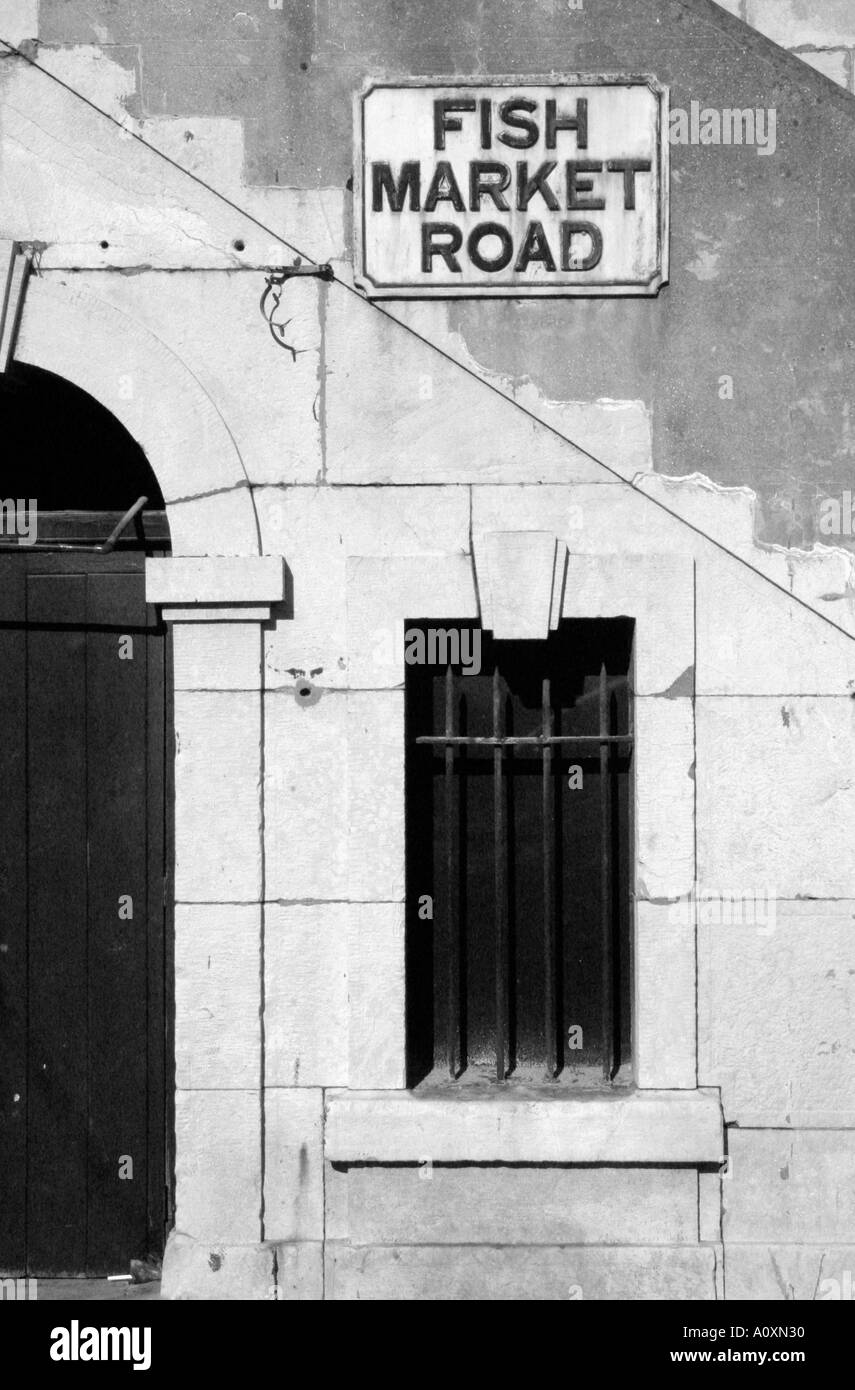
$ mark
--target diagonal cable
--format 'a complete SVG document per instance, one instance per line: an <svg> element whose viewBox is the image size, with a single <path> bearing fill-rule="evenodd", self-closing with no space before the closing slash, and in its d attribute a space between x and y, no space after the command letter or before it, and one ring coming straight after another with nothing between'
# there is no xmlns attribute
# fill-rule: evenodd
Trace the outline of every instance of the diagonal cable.
<svg viewBox="0 0 855 1390"><path fill-rule="evenodd" d="M529 419L596 465L696 535L761 579L828 626L855 643L855 635L774 578L761 570L658 498L647 493L613 467L506 393L497 385L479 374L441 346L395 315L375 300L368 299L349 282L332 271L329 278L361 303L370 305L373 310L417 340L474 381L517 409ZM197 184L270 237L292 250L297 257L311 265L320 268L318 261L198 175L186 169L168 155L122 124L118 119L4 39L0 38L0 44L26 61L39 72L121 130L190 180ZM685 0L678 1L685 8Z"/></svg>

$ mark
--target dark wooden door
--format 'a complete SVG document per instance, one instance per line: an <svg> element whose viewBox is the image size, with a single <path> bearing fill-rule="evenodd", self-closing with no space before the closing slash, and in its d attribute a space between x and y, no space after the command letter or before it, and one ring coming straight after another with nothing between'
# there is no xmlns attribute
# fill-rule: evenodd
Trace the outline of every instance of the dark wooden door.
<svg viewBox="0 0 855 1390"><path fill-rule="evenodd" d="M167 927L167 638L145 596L143 554L86 555L27 552L0 555L0 1188L0 1271L45 1276L127 1273L129 1259L162 1252L167 1208L167 997L170 954Z"/></svg>

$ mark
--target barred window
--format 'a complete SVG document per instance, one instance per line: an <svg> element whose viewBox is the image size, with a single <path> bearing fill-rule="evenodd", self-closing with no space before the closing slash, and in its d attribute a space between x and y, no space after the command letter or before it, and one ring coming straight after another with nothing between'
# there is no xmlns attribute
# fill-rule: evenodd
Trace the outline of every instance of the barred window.
<svg viewBox="0 0 855 1390"><path fill-rule="evenodd" d="M406 623L407 1048L408 1083L547 1082L598 1089L629 1083L630 1075L630 892L632 717L629 679L634 625L630 619L564 621L545 641L497 641L470 622L433 619Z"/></svg>

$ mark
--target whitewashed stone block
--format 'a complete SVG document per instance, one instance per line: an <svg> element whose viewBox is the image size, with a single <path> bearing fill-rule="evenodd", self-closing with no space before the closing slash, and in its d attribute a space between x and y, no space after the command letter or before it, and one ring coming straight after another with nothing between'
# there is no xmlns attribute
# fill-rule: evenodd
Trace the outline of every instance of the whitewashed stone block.
<svg viewBox="0 0 855 1390"><path fill-rule="evenodd" d="M175 1026L176 1084L179 1089L250 1088L257 1083L260 1072L259 975L260 907L256 905L177 905L175 912Z"/></svg>
<svg viewBox="0 0 855 1390"><path fill-rule="evenodd" d="M855 640L746 569L729 560L710 557L698 566L698 630L697 691L699 695L850 695L855 689Z"/></svg>
<svg viewBox="0 0 855 1390"><path fill-rule="evenodd" d="M732 1180L724 1182L724 1242L748 1242L771 1245L828 1242L832 1244L855 1244L855 1130L745 1130L730 1128L727 1145L732 1158Z"/></svg>
<svg viewBox="0 0 855 1390"><path fill-rule="evenodd" d="M370 306L347 294L330 295L326 327L326 365L336 388L327 397L327 481L339 483L483 482L597 479L605 471L576 448L445 359L404 329L394 330Z"/></svg>
<svg viewBox="0 0 855 1390"><path fill-rule="evenodd" d="M635 1090L618 1095L536 1099L505 1093L470 1099L461 1091L449 1096L398 1090L353 1095L353 1090L329 1093L325 1139L327 1157L335 1162L418 1162L425 1156L438 1163L653 1163L710 1164L720 1162L724 1147L721 1107L716 1092Z"/></svg>
<svg viewBox="0 0 855 1390"><path fill-rule="evenodd" d="M676 919L669 905L638 901L636 906L634 963L635 1004L633 1033L633 1055L636 1083L641 1089L694 1088L697 1083L696 1048L696 1001L695 996L696 956L694 920L686 924Z"/></svg>
<svg viewBox="0 0 855 1390"><path fill-rule="evenodd" d="M698 1185L698 1234L701 1242L720 1245L722 1238L722 1177L720 1171L703 1170L697 1173Z"/></svg>
<svg viewBox="0 0 855 1390"><path fill-rule="evenodd" d="M337 1227L353 1245L444 1244L514 1245L599 1244L605 1245L694 1244L697 1240L697 1172L691 1169L610 1169L561 1167L457 1166L431 1164L429 1155L423 1155L418 1163L397 1166L361 1165L327 1171L328 1203L337 1205L346 1215ZM330 1196L332 1186L339 1189L339 1197Z"/></svg>
<svg viewBox="0 0 855 1390"><path fill-rule="evenodd" d="M213 902L258 901L261 889L260 706L259 696L244 692L194 693L175 692L175 892L177 902Z"/></svg>
<svg viewBox="0 0 855 1390"><path fill-rule="evenodd" d="M261 686L261 631L258 623L223 622L219 623L176 623L173 627L173 681L175 690L259 690Z"/></svg>
<svg viewBox="0 0 855 1390"><path fill-rule="evenodd" d="M255 556L258 551L258 528L248 489L238 487L206 496L195 497L189 500L169 502L166 507L173 557L206 556Z"/></svg>
<svg viewBox="0 0 855 1390"><path fill-rule="evenodd" d="M636 788L636 880L638 897L644 899L676 899L691 893L695 872L694 833L694 721L692 699L639 697L634 704Z"/></svg>
<svg viewBox="0 0 855 1390"><path fill-rule="evenodd" d="M347 863L347 784L346 697L330 691L317 704L298 706L292 693L280 690L265 697L265 801L266 891L268 899L291 901L302 899L344 899L348 898Z"/></svg>
<svg viewBox="0 0 855 1390"><path fill-rule="evenodd" d="M241 459L220 413L182 362L157 336L145 330L128 311L121 312L100 295L81 286L76 276L30 277L26 308L16 354L19 361L31 362L78 385L112 411L147 454L167 503L214 490L236 489L247 495L233 498L235 516L252 509ZM18 64L14 86L23 69L34 74L40 88L32 97L41 116L45 113L44 96L60 90L27 64ZM50 200L55 200L59 184L50 177ZM9 133L7 117L12 107L4 105L4 134ZM116 140L125 153L137 143ZM86 104L69 94L79 113ZM46 228L42 222L42 232L33 231L33 238L44 239ZM112 217L118 208L114 186ZM91 344L90 351L81 352L80 343ZM111 125L98 117L102 131ZM63 165L67 145L63 140Z"/></svg>
<svg viewBox="0 0 855 1390"><path fill-rule="evenodd" d="M269 556L218 556L151 558L146 561L146 598L149 603L168 605L200 604L205 605L270 604L281 601L285 592L283 564L281 557Z"/></svg>
<svg viewBox="0 0 855 1390"><path fill-rule="evenodd" d="M261 1175L261 1128L258 1089L177 1091L176 1096L176 1229L198 1240L229 1244L250 1244L260 1239Z"/></svg>
<svg viewBox="0 0 855 1390"><path fill-rule="evenodd" d="M238 212L202 182L188 180L186 173L137 140L127 139L122 128L128 119L121 101L133 92L134 75L107 57L103 48L80 44L72 48L42 49L38 61L61 79L46 83L43 74L28 64L19 64L11 79L4 134L16 143L16 172L6 201L9 219L21 240L40 237L50 244L52 268L84 264L96 265L234 269L244 265L289 264L294 251ZM214 183L238 190L243 197L238 166L227 178ZM68 144L90 152L86 160L68 160ZM106 252L98 247L106 229L111 244ZM97 107L109 108L116 121L106 121ZM85 91L96 106L79 100L77 91ZM235 241L243 240L244 251L236 251ZM56 167L62 168L63 179L56 178Z"/></svg>
<svg viewBox="0 0 855 1390"><path fill-rule="evenodd" d="M855 1244L841 1245L825 1244L741 1244L729 1242L725 1250L727 1292L729 1301L748 1300L850 1302L855 1296Z"/></svg>
<svg viewBox="0 0 855 1390"><path fill-rule="evenodd" d="M797 54L804 62L847 90L851 90L850 71L850 51L844 48L816 51L802 51Z"/></svg>
<svg viewBox="0 0 855 1390"><path fill-rule="evenodd" d="M2 34L7 43L17 45L27 39L36 39L38 35L38 0L4 0L0 14L2 21Z"/></svg>
<svg viewBox="0 0 855 1390"><path fill-rule="evenodd" d="M478 605L472 559L468 554L449 554L441 557L379 560L372 557L351 557L347 564L347 604L348 682L352 689L375 689L402 685L405 678L405 622L434 617L473 623L478 621Z"/></svg>
<svg viewBox="0 0 855 1390"><path fill-rule="evenodd" d="M702 1084L721 1087L725 1115L744 1126L855 1127L855 901L777 902L772 920L763 926L703 923L699 927L699 1013Z"/></svg>
<svg viewBox="0 0 855 1390"><path fill-rule="evenodd" d="M565 1246L357 1246L331 1244L328 1248L326 1284L327 1297L334 1300L505 1301L579 1301L581 1309L590 1301L681 1300L714 1300L717 1250L707 1246L645 1246L639 1247Z"/></svg>
<svg viewBox="0 0 855 1390"><path fill-rule="evenodd" d="M652 468L652 413L644 400L603 398L574 400L559 400L548 397L530 377L492 370L470 352L464 335L459 331L453 305L448 300L389 300L383 307L387 314L409 326L439 348L464 371L481 379L487 388L496 390L559 434L576 443L594 458L604 460L622 476L631 478ZM352 275L350 263L341 266L342 277ZM419 382L420 391L430 389L430 380Z"/></svg>
<svg viewBox="0 0 855 1390"><path fill-rule="evenodd" d="M349 1026L349 1084L351 1088L399 1089L405 1085L405 1005L404 904L376 903L353 903L350 908L348 958Z"/></svg>
<svg viewBox="0 0 855 1390"><path fill-rule="evenodd" d="M266 1239L279 1242L320 1240L323 1236L323 1092L318 1089L280 1089L267 1087L264 1094L265 1116L265 1146L264 1219Z"/></svg>
<svg viewBox="0 0 855 1390"><path fill-rule="evenodd" d="M455 557L468 548L469 499L467 488L394 487L368 490L359 487L327 489L256 489L255 494L265 553L283 553L291 575L293 614L266 635L267 687L286 685L292 680L288 668L321 669L315 678L320 685L343 687L353 680L348 671L348 656L360 660L364 655L353 632L348 633L346 584L348 555L381 557L393 564L392 575L399 574L401 557L422 555L429 566L424 589L430 594L433 578L442 576L440 557ZM379 612L365 612L369 633L381 623ZM394 596L385 585L380 592L381 608ZM377 685L376 679L357 682Z"/></svg>
<svg viewBox="0 0 855 1390"><path fill-rule="evenodd" d="M629 554L582 555L572 554L568 558L563 607L563 618L603 618L632 617L635 621L634 666L634 692L639 695L669 694L690 697L694 689L694 564L690 556L640 556Z"/></svg>
<svg viewBox="0 0 855 1390"><path fill-rule="evenodd" d="M347 696L348 857L348 897L360 901L389 903L402 900L405 892L404 765L404 699L402 691L351 692Z"/></svg>
<svg viewBox="0 0 855 1390"><path fill-rule="evenodd" d="M164 1256L161 1295L162 1300L261 1300L269 1298L275 1285L275 1248L259 1244L238 1245L196 1240L174 1229L169 1235Z"/></svg>
<svg viewBox="0 0 855 1390"><path fill-rule="evenodd" d="M618 555L624 552L636 555L694 554L697 540L678 519L670 516L643 495L604 472L598 481L580 482L569 477L560 485L533 486L515 479L509 486L476 485L472 490L472 536L506 527L511 515L515 529L548 530L566 541L570 554Z"/></svg>
<svg viewBox="0 0 855 1390"><path fill-rule="evenodd" d="M758 546L754 538L756 497L748 487L722 488L700 474L678 479L650 471L636 478L635 488L608 477L599 484L569 482L563 487L518 484L515 488L483 486L473 487L473 535L507 526L507 515L513 515L515 528L549 529L566 539L571 554L602 554L604 550L645 555L677 554L694 557L698 563L729 564L736 573L749 565L762 584L758 592L792 594L845 630L852 631L855 620L851 605L838 602L852 584L852 558L844 549L824 547L802 553ZM739 559L728 559L724 552L733 552Z"/></svg>
<svg viewBox="0 0 855 1390"><path fill-rule="evenodd" d="M783 47L810 45L827 48L835 44L855 46L855 17L845 0L830 0L830 3L808 5L802 0L747 0L747 22Z"/></svg>
<svg viewBox="0 0 855 1390"><path fill-rule="evenodd" d="M553 613L558 620L556 593L562 593L567 557L566 544L549 532L498 531L485 533L477 538L474 549L474 559L477 573L482 625L498 640L546 640L551 629Z"/></svg>
<svg viewBox="0 0 855 1390"><path fill-rule="evenodd" d="M347 1085L348 1068L348 1017L347 966L349 909L346 903L283 906L268 904L265 910L265 1070L267 1085L279 1087Z"/></svg>
<svg viewBox="0 0 855 1390"><path fill-rule="evenodd" d="M264 274L223 274L212 270L183 275L107 276L90 272L81 276L81 284L97 291L165 344L186 365L226 422L244 465L242 483L313 483L322 471L321 432L317 404L320 357L320 297L328 288L315 277L296 277L275 291L281 297L277 308L269 297L266 307L278 324L286 324L283 341L295 348L296 356L275 340L260 313L259 301L264 285ZM208 489L186 487L182 496Z"/></svg>
<svg viewBox="0 0 855 1390"><path fill-rule="evenodd" d="M737 893L781 899L804 897L855 898L855 772L855 702L848 698L704 698L697 701L698 848L700 889L705 894Z"/></svg>
<svg viewBox="0 0 855 1390"><path fill-rule="evenodd" d="M294 1243L280 1243L275 1247L277 1256L276 1287L275 1297L279 1301L322 1301L324 1295L323 1243L302 1241Z"/></svg>

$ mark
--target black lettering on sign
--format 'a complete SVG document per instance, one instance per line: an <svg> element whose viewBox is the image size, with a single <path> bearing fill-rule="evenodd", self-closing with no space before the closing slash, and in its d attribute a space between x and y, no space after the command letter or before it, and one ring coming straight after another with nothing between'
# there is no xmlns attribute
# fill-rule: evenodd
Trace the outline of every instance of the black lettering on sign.
<svg viewBox="0 0 855 1390"><path fill-rule="evenodd" d="M494 273L505 269L510 262L513 252L513 243L509 230L501 224L493 222L479 223L471 232L467 241L467 252L473 264L480 270L487 273ZM501 250L495 258L489 258L483 255L480 249L480 242L487 236L496 237L501 243Z"/></svg>
<svg viewBox="0 0 855 1390"><path fill-rule="evenodd" d="M552 272L556 270L555 262L542 225L539 221L532 221L528 226L514 268L516 272L524 272L532 262L539 262L544 265L545 269Z"/></svg>
<svg viewBox="0 0 855 1390"><path fill-rule="evenodd" d="M463 239L461 230L453 224L437 223L422 223L422 272L431 273L433 269L433 257L441 256L448 269L455 273L461 273L461 268L455 254L461 249ZM438 238L446 238L445 244L440 243Z"/></svg>
<svg viewBox="0 0 855 1390"><path fill-rule="evenodd" d="M558 199L547 181L557 166L555 161L544 162L529 178L527 161L519 161L517 168L517 209L521 211L527 210L531 198L539 192L549 210L559 211Z"/></svg>
<svg viewBox="0 0 855 1390"><path fill-rule="evenodd" d="M480 212L482 197L489 196L498 210L507 212L510 206L501 194L509 187L511 180L510 170L506 164L486 161L473 161L470 165L470 209L474 212Z"/></svg>
<svg viewBox="0 0 855 1390"><path fill-rule="evenodd" d="M624 176L624 206L626 210L635 210L636 206L635 175L643 172L647 173L651 172L651 162L642 160L625 159L627 160L608 160L606 167L609 172L622 172Z"/></svg>
<svg viewBox="0 0 855 1390"><path fill-rule="evenodd" d="M400 213L403 208L405 198L409 192L411 210L420 211L420 161L407 161L402 164L400 174L396 183L389 162L376 162L372 164L372 211L381 212L384 191L391 211Z"/></svg>
<svg viewBox="0 0 855 1390"><path fill-rule="evenodd" d="M464 99L438 99L434 101L434 147L437 151L446 149L445 138L446 132L462 131L462 121L452 113L474 112L476 108L475 98Z"/></svg>
<svg viewBox="0 0 855 1390"><path fill-rule="evenodd" d="M586 271L595 268L602 258L603 246L602 233L596 225L586 222L561 221L561 268L565 271ZM581 234L589 237L591 244L591 250L587 257L580 259L572 250L572 238Z"/></svg>
<svg viewBox="0 0 855 1390"><path fill-rule="evenodd" d="M501 103L499 110L500 116L507 126L525 131L525 135L510 135L505 132L499 133L498 140L513 149L527 149L534 145L538 138L538 125L528 115L519 115L518 112L534 112L538 104L532 100L524 98L515 98Z"/></svg>
<svg viewBox="0 0 855 1390"><path fill-rule="evenodd" d="M606 207L603 199L582 196L593 192L593 180L577 177L581 173L601 173L603 167L601 162L579 160L574 161L566 160L567 210L602 210Z"/></svg>
<svg viewBox="0 0 855 1390"><path fill-rule="evenodd" d="M450 201L456 211L464 211L464 203L451 164L447 161L438 161L424 202L424 210L429 213L435 210L438 201Z"/></svg>
<svg viewBox="0 0 855 1390"><path fill-rule="evenodd" d="M481 99L479 103L480 117L480 137L482 149L490 149L492 144L492 101L488 99Z"/></svg>
<svg viewBox="0 0 855 1390"><path fill-rule="evenodd" d="M556 149L556 132L561 131L575 131L577 136L577 149L588 149L588 102L586 98L578 98L574 116L558 115L556 100L551 98L545 101L545 145L547 149Z"/></svg>

